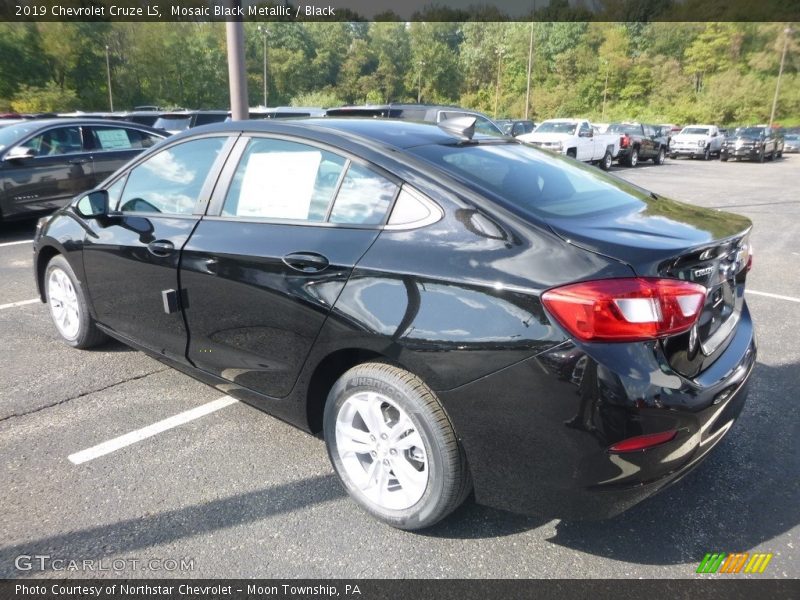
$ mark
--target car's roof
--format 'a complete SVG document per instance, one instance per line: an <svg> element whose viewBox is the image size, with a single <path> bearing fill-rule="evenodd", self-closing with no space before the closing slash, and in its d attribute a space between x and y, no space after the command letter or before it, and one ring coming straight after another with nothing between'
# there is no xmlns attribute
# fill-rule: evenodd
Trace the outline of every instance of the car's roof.
<svg viewBox="0 0 800 600"><path fill-rule="evenodd" d="M543 123L547 122L548 123L555 122L578 123L588 120L584 119L570 118L555 118L553 119L548 119L541 122Z"/></svg>
<svg viewBox="0 0 800 600"><path fill-rule="evenodd" d="M203 126L186 131L180 136L216 131L243 131L273 133L299 133L303 131L336 132L362 142L377 142L401 149L430 144L450 144L459 139L434 124L406 120L361 118L341 118L325 117L284 120L271 119L261 120L233 121ZM500 140L505 138L494 136L486 136L476 134L473 139Z"/></svg>
<svg viewBox="0 0 800 600"><path fill-rule="evenodd" d="M83 126L90 125L103 125L117 127L124 127L143 130L152 133L163 136L163 132L151 128L134 122L108 119L69 117L63 117L61 118L35 119L27 119L23 121L14 123L15 125L25 124L29 124L34 127L28 133L54 126L61 125Z"/></svg>

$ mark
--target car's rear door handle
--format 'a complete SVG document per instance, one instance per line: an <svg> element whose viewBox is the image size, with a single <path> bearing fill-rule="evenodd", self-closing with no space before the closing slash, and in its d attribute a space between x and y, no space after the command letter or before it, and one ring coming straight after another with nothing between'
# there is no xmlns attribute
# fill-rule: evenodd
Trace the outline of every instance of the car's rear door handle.
<svg viewBox="0 0 800 600"><path fill-rule="evenodd" d="M89 163L90 159L82 158L76 158L71 160L69 160L67 164L78 165Z"/></svg>
<svg viewBox="0 0 800 600"><path fill-rule="evenodd" d="M312 252L295 252L284 256L282 260L286 265L295 270L306 273L317 272L324 270L329 266L329 260L324 256L320 254Z"/></svg>
<svg viewBox="0 0 800 600"><path fill-rule="evenodd" d="M156 256L163 257L170 255L174 250L175 248L173 243L169 241L165 240L155 240L157 241L150 242L147 247L150 252Z"/></svg>

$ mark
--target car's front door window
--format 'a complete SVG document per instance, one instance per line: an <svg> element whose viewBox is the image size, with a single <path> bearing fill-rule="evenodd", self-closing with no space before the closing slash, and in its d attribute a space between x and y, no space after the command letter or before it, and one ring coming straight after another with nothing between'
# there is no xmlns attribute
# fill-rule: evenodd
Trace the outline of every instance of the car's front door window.
<svg viewBox="0 0 800 600"><path fill-rule="evenodd" d="M227 138L223 137L209 137L190 141L167 148L148 158L130 172L120 203L119 209L126 213L146 213L191 214L197 201L208 174Z"/></svg>
<svg viewBox="0 0 800 600"><path fill-rule="evenodd" d="M71 154L83 152L84 148L82 143L80 127L76 126L69 126L50 129L32 138L20 146L32 149L37 157L46 156L55 156L67 154Z"/></svg>

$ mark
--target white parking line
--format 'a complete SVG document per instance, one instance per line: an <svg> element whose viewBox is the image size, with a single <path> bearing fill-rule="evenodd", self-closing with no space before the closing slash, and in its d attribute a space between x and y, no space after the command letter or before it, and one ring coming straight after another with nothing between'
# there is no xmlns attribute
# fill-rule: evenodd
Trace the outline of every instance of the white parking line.
<svg viewBox="0 0 800 600"><path fill-rule="evenodd" d="M748 289L746 291L747 293L766 297L794 302L800 303L800 298L770 293L757 291Z"/></svg>
<svg viewBox="0 0 800 600"><path fill-rule="evenodd" d="M138 442L162 432L212 413L239 401L229 396L225 396L218 399L168 418L145 427L131 432L68 456L69 460L76 465L87 462Z"/></svg>
<svg viewBox="0 0 800 600"><path fill-rule="evenodd" d="M32 299L5 304L0 305L0 310L1 310L37 303L41 301L39 298Z"/></svg>
<svg viewBox="0 0 800 600"><path fill-rule="evenodd" d="M0 243L0 247L17 245L28 244L32 243L33 242L32 238L31 240L24 240L20 241L8 242Z"/></svg>

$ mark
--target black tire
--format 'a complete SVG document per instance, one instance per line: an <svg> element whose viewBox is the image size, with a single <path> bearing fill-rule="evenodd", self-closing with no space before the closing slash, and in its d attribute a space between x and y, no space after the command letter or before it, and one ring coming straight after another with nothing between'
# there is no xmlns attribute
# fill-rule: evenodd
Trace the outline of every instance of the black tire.
<svg viewBox="0 0 800 600"><path fill-rule="evenodd" d="M380 521L398 529L413 530L429 527L448 515L460 505L470 493L472 486L465 455L450 421L433 391L418 377L400 368L385 363L364 363L345 372L333 386L328 396L323 418L323 428L330 461L349 495L363 508ZM425 459L420 472L427 470L427 479L421 497L408 507L393 508L381 505L369 497L357 483L355 476L366 474L371 489L373 473L384 468L385 490L389 490L393 480L395 490L404 488L395 473L394 461L403 460L406 467L414 460L413 452L420 453L416 446L397 453L395 449L387 450L392 438L385 442L372 437L366 452L342 451L359 459L356 464L351 457L347 465L340 454L337 423L347 422L353 412L353 403L361 402L360 397L372 407L379 406L382 428L392 423L392 414L396 415L395 428L405 415L423 443ZM373 429L362 419L363 426L358 435L369 435ZM411 434L399 440L410 439ZM382 478L378 475L378 488ZM365 473L356 472L361 467Z"/></svg>
<svg viewBox="0 0 800 600"><path fill-rule="evenodd" d="M630 154L626 157L626 161L627 166L632 167L636 167L638 163L639 155L638 148L632 148Z"/></svg>
<svg viewBox="0 0 800 600"><path fill-rule="evenodd" d="M762 146L761 152L760 150L759 155L758 162L760 163L764 163L765 161L765 154L764 150L765 150Z"/></svg>
<svg viewBox="0 0 800 600"><path fill-rule="evenodd" d="M106 334L99 330L89 312L85 293L68 261L62 255L56 255L50 260L45 269L44 278L44 289L51 316L58 332L64 342L69 345L76 348L85 349L97 346L109 340ZM57 294L56 290L51 288L59 278L64 283L69 282L67 287L71 286L71 293L74 293L75 311L69 310L63 302L59 302L53 294ZM63 311L70 313L69 319L70 327L58 322L57 318L58 306L62 307ZM73 319L77 319L77 326L72 333Z"/></svg>
<svg viewBox="0 0 800 600"><path fill-rule="evenodd" d="M607 149L603 157L599 163L600 168L605 171L609 171L613 164L613 156L611 150Z"/></svg>
<svg viewBox="0 0 800 600"><path fill-rule="evenodd" d="M706 161L710 160L711 155L710 150L711 149L707 146L704 151L703 156L703 160Z"/></svg>
<svg viewBox="0 0 800 600"><path fill-rule="evenodd" d="M573 148L574 149L568 149L566 155L567 156L573 159L576 159L577 155L577 150Z"/></svg>
<svg viewBox="0 0 800 600"><path fill-rule="evenodd" d="M777 152L777 158L782 159L783 155L783 151L782 150Z"/></svg>
<svg viewBox="0 0 800 600"><path fill-rule="evenodd" d="M653 159L654 164L659 166L664 164L665 163L666 155L664 148L661 148L658 153Z"/></svg>
<svg viewBox="0 0 800 600"><path fill-rule="evenodd" d="M721 156L720 159L722 162L726 162L728 161L728 157L726 156Z"/></svg>
<svg viewBox="0 0 800 600"><path fill-rule="evenodd" d="M677 155L676 153L672 153L669 155L670 159L675 160L677 159Z"/></svg>

